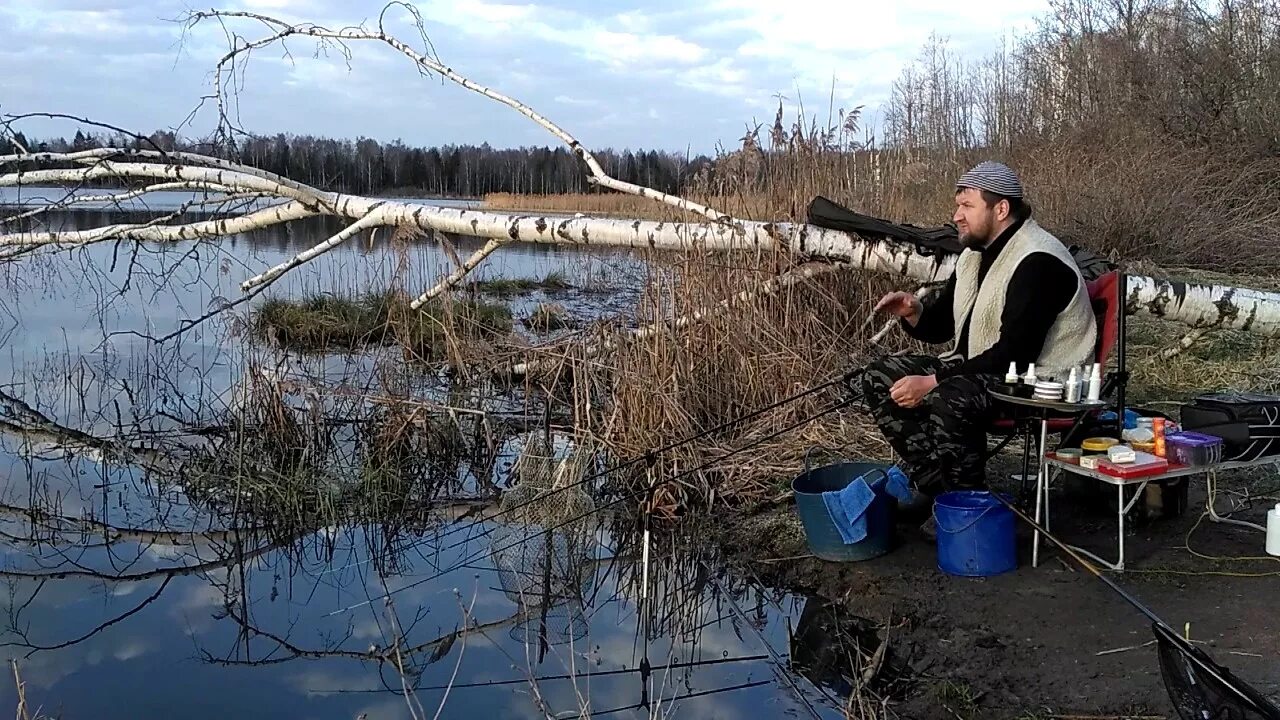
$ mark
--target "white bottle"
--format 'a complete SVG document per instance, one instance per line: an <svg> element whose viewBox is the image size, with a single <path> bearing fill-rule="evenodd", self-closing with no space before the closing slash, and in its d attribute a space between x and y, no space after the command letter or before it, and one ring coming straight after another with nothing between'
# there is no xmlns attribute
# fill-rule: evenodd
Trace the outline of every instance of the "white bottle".
<svg viewBox="0 0 1280 720"><path fill-rule="evenodd" d="M1080 398L1080 389L1079 376L1077 368L1072 367L1067 381L1065 387L1065 398L1066 402L1071 403L1079 402Z"/></svg>
<svg viewBox="0 0 1280 720"><path fill-rule="evenodd" d="M1033 386L1037 383L1036 368L1035 364L1033 361L1029 366L1029 367L1024 377L1024 383L1029 386Z"/></svg>
<svg viewBox="0 0 1280 720"><path fill-rule="evenodd" d="M1267 512L1266 537L1265 549L1268 554L1274 556L1280 556L1280 502L1276 506Z"/></svg>
<svg viewBox="0 0 1280 720"><path fill-rule="evenodd" d="M1100 399L1102 381L1100 364L1094 362L1089 379L1088 392L1088 399L1092 401L1096 401Z"/></svg>
<svg viewBox="0 0 1280 720"><path fill-rule="evenodd" d="M1018 384L1020 377L1017 372L1016 366L1016 362L1011 362L1005 377L1005 382L1009 384Z"/></svg>

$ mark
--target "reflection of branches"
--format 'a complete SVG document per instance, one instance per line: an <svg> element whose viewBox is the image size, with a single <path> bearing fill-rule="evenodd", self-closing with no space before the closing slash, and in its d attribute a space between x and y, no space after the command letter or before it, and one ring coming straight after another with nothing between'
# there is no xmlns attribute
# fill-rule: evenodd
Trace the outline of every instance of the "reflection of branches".
<svg viewBox="0 0 1280 720"><path fill-rule="evenodd" d="M113 582L136 582L163 577L167 578L200 574L257 558L285 546L287 542L274 542L245 553L237 553L225 558L200 563L195 565L161 568L135 573L113 574L87 569L43 571L39 572L32 571L0 570L0 577L28 579L59 579L80 577L98 579Z"/></svg>
<svg viewBox="0 0 1280 720"><path fill-rule="evenodd" d="M395 647L375 648L365 652L337 648L319 649L306 649L294 644L287 639L253 624L238 612L235 603L228 602L224 607L226 614L249 634L272 641L288 655L281 657L268 657L256 660L242 660L216 657L206 651L202 651L205 661L226 666L241 665L253 666L279 664L301 658L344 658L393 664L397 664ZM453 644L462 632L476 632L483 633L489 630L507 627L527 619L528 613L519 612L505 619L478 624L465 622L461 629L426 642L399 648L402 654L411 655L435 650L445 644Z"/></svg>
<svg viewBox="0 0 1280 720"><path fill-rule="evenodd" d="M17 643L12 642L0 644L0 647L13 646L30 649L26 656L27 658L39 651L48 651L62 649L86 641L99 633L139 612L160 597L174 576L170 575L165 577L154 593L132 609L110 620L100 624L92 630L78 638L49 646L39 646L27 642Z"/></svg>
<svg viewBox="0 0 1280 720"><path fill-rule="evenodd" d="M173 460L163 453L149 448L127 448L117 441L98 437L60 424L33 408L21 399L0 391L0 429L14 432L27 438L51 443L67 449L89 448L109 457L121 456L127 459L136 460L145 467L156 470L171 470L173 465Z"/></svg>
<svg viewBox="0 0 1280 720"><path fill-rule="evenodd" d="M124 541L138 541L149 545L186 546L198 541L219 542L228 542L248 534L253 534L258 531L252 528L242 529L199 531L174 531L119 527L99 520L88 518L77 518L49 513L41 509L20 507L0 503L0 513L21 517L48 530L59 533L71 531L90 532L102 535L108 543ZM58 527L59 523L70 528Z"/></svg>

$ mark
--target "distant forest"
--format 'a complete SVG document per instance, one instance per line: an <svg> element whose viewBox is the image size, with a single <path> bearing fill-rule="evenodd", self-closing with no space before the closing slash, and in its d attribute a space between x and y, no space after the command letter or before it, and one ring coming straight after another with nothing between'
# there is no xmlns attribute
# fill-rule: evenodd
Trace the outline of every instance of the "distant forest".
<svg viewBox="0 0 1280 720"><path fill-rule="evenodd" d="M588 189L586 167L566 148L533 147L498 150L488 145L408 146L398 140L382 143L369 138L341 139L280 134L243 141L236 150L240 162L328 190L370 195L384 194L477 197L493 192L536 194L584 192ZM711 165L712 159L705 156L689 157L668 152L607 149L593 152L608 173L621 180L675 193L700 170ZM31 151L67 152L104 147L150 148L146 141L124 135L77 132L73 138L43 138L28 142L20 133L16 139ZM166 152L177 150L208 153L208 146L177 138L172 132L157 131L148 138ZM0 137L0 153L16 152L11 142Z"/></svg>

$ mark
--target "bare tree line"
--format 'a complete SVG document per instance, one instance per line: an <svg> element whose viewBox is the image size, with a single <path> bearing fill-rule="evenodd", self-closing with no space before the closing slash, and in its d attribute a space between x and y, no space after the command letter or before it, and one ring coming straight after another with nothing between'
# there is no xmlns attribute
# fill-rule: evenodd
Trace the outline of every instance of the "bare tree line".
<svg viewBox="0 0 1280 720"><path fill-rule="evenodd" d="M179 136L169 130L156 130L144 139L116 133L78 130L72 138L52 137L28 139L19 133L12 139L34 152L66 153L109 147L228 155L251 166L311 184L343 192L366 194L422 194L447 197L478 197L488 193L547 194L588 192L589 184L580 161L567 147L494 148L487 143L479 145L409 146L399 140L384 142L369 138L341 139L281 133L244 139L233 152L224 148L213 153L207 143ZM596 156L609 174L621 180L674 194L695 173L712 162L706 155L692 157L659 150L603 149ZM19 152L11 139L0 136L0 155Z"/></svg>

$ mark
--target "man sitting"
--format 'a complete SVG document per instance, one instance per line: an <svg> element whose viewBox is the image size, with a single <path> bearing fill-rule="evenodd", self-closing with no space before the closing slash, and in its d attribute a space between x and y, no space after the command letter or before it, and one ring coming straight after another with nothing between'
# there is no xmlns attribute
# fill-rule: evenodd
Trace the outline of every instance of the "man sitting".
<svg viewBox="0 0 1280 720"><path fill-rule="evenodd" d="M1049 371L1093 361L1096 335L1095 320L1082 276L1067 248L1033 220L1018 176L1003 163L983 162L962 176L957 184L955 222L964 248L944 289L926 306L910 293L893 291L882 298L875 309L896 315L909 336L927 343L953 342L952 349L942 356L889 356L871 363L863 377L863 394L882 433L900 457L917 491L931 498L950 489L985 489L984 456L987 426L992 418L992 402L987 390L991 383L1000 381L1012 361L1024 372L1029 362ZM922 529L931 534L931 521Z"/></svg>

